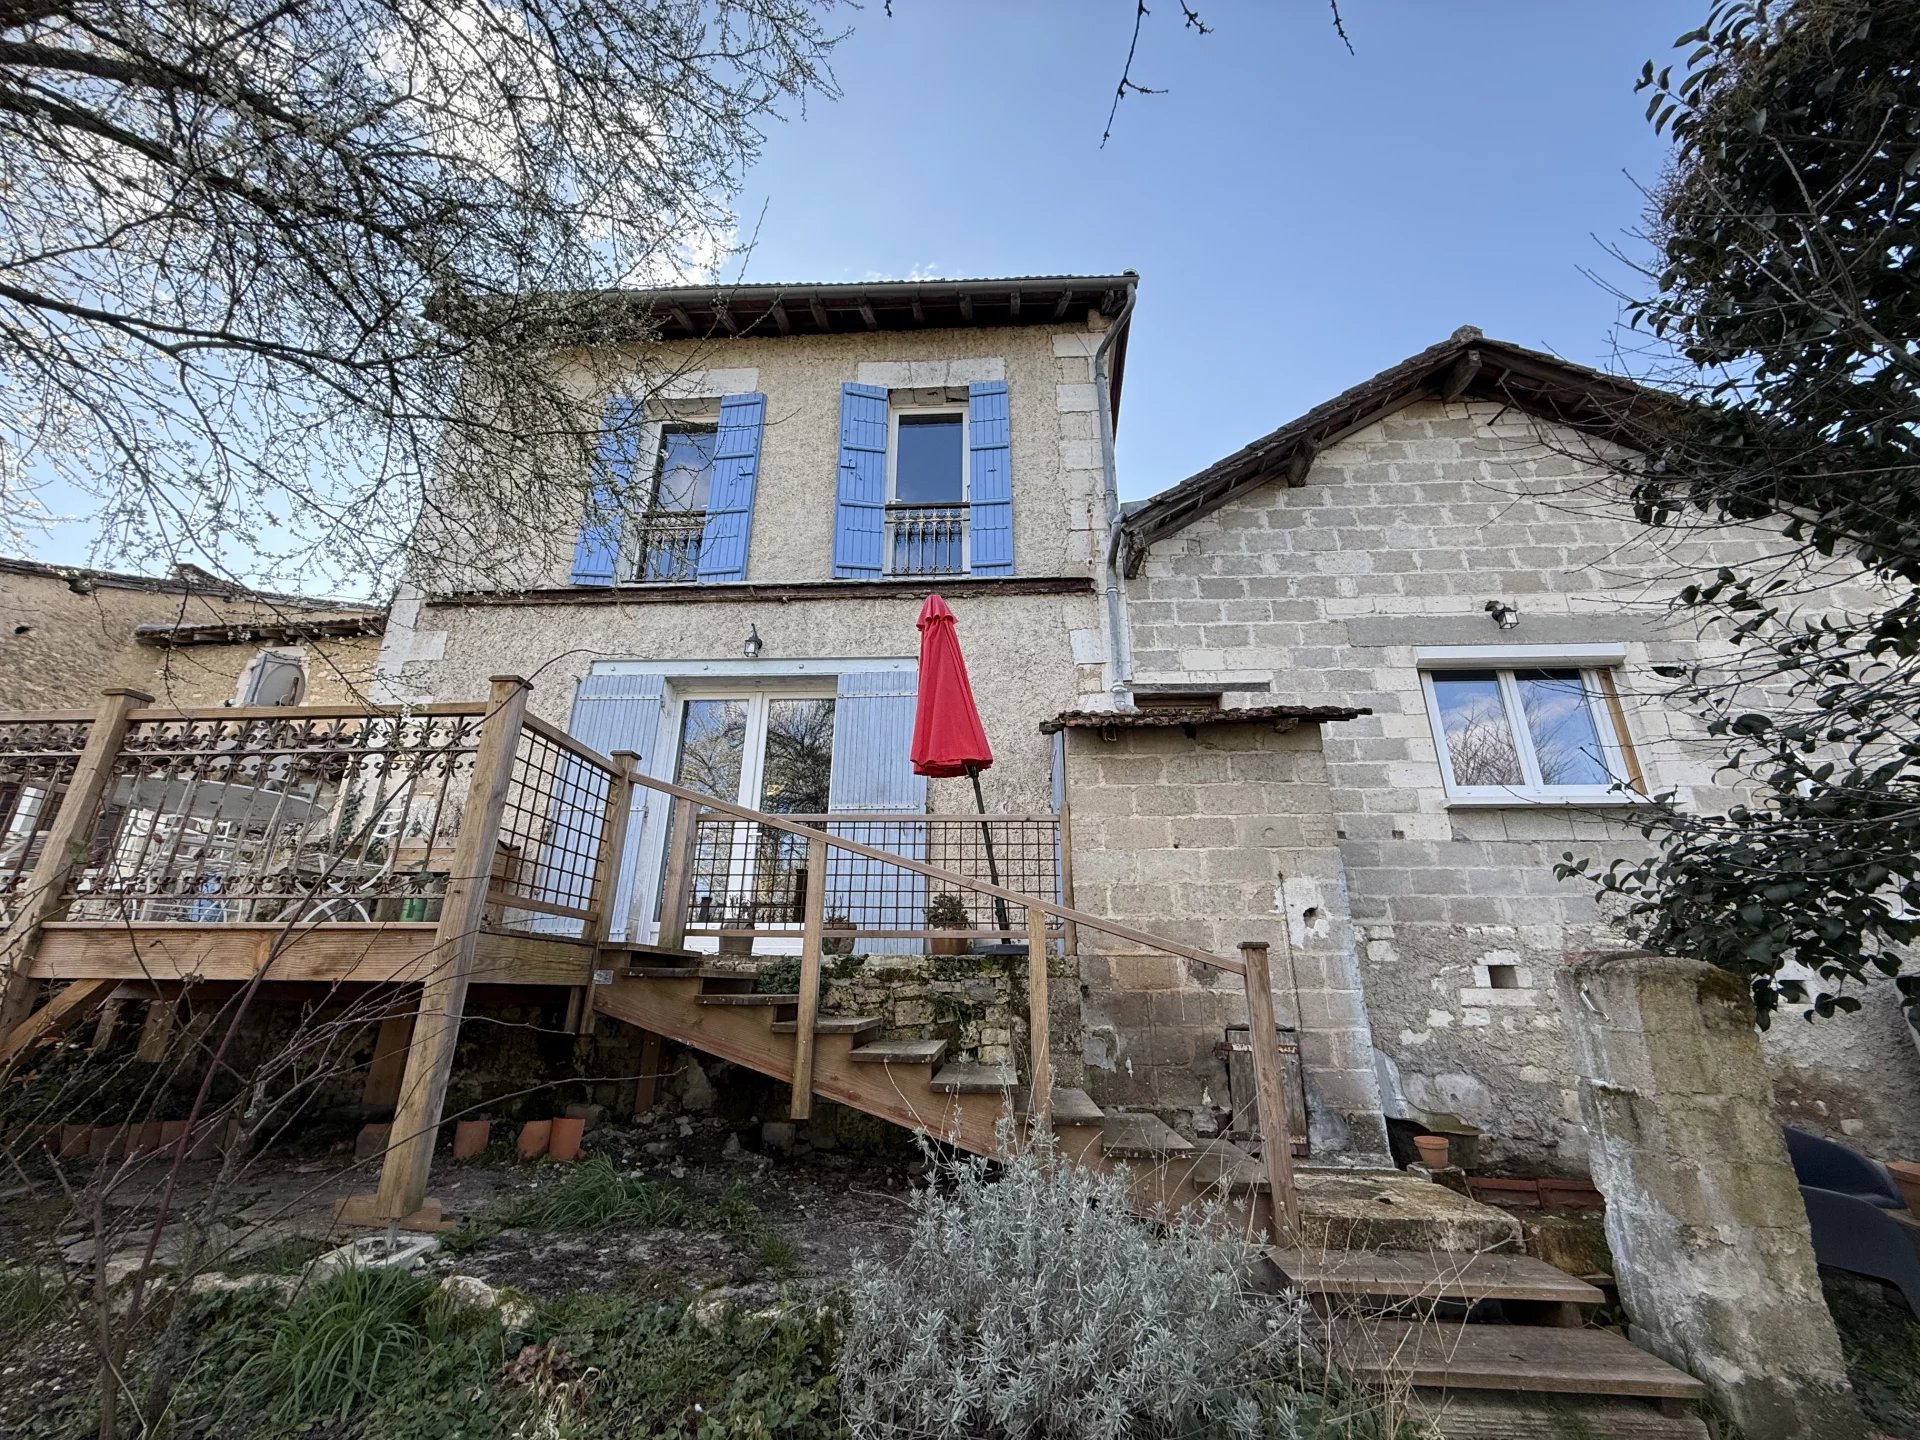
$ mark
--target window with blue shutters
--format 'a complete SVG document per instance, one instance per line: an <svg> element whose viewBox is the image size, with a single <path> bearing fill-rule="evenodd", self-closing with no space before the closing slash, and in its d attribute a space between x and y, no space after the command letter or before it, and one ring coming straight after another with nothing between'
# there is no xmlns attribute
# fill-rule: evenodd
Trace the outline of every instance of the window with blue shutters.
<svg viewBox="0 0 1920 1440"><path fill-rule="evenodd" d="M721 398L717 421L688 418L683 408L676 417L649 425L637 424L631 401L616 401L609 409L589 512L577 545L571 581L576 584L652 583L744 581L765 416L765 396L754 392Z"/></svg>
<svg viewBox="0 0 1920 1440"><path fill-rule="evenodd" d="M927 779L913 771L910 753L917 692L917 670L841 674L837 687L828 812L852 816L926 813ZM924 914L926 899L924 878L835 848L828 854L827 903L858 925L889 929L889 916ZM926 857L926 826L909 822L883 823L868 822L844 827L828 826L830 832L918 860ZM923 942L865 938L860 947L866 953L912 953Z"/></svg>
<svg viewBox="0 0 1920 1440"><path fill-rule="evenodd" d="M834 575L847 578L879 578L889 576L1005 575L1013 574L1010 433L1007 386L996 381L947 392L946 403L922 403L926 392L914 392L913 403L876 386L843 385L838 500L834 547Z"/></svg>

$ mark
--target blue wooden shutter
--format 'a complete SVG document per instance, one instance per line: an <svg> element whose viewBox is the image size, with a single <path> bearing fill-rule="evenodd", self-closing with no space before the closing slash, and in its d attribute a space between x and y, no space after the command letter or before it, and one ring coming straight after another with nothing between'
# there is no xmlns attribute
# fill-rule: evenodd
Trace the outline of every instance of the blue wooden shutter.
<svg viewBox="0 0 1920 1440"><path fill-rule="evenodd" d="M1012 492L1010 454L1010 415L1006 382L982 382L969 386L970 510L970 573L977 575L1012 575L1013 569Z"/></svg>
<svg viewBox="0 0 1920 1440"><path fill-rule="evenodd" d="M636 406L631 400L617 399L608 404L586 515L578 539L570 578L573 585L613 585L619 549L621 514L637 466L641 429Z"/></svg>
<svg viewBox="0 0 1920 1440"><path fill-rule="evenodd" d="M759 392L726 396L721 403L715 457L698 566L699 581L745 581L748 549L765 411L765 397Z"/></svg>
<svg viewBox="0 0 1920 1440"><path fill-rule="evenodd" d="M658 675L588 675L581 680L572 710L568 733L608 757L616 750L630 750L640 755L642 772L652 773L664 704L665 678ZM638 785L633 791L619 882L615 892L611 939L628 939L630 915L647 826L643 824L652 792Z"/></svg>
<svg viewBox="0 0 1920 1440"><path fill-rule="evenodd" d="M879 578L883 573L886 489L886 454L889 416L886 389L847 382L842 388L840 451L834 543L834 576L846 578Z"/></svg>
<svg viewBox="0 0 1920 1440"><path fill-rule="evenodd" d="M834 813L926 813L926 778L913 772L910 751L917 692L917 673L912 669L901 672L842 674L838 680L828 809ZM925 877L842 851L829 850L826 904L828 913L846 915L857 925L880 929L916 929L925 925ZM925 859L925 827L910 824L868 825L829 827L830 832L915 859ZM913 953L923 948L922 942L896 939L861 939L859 946L865 953Z"/></svg>

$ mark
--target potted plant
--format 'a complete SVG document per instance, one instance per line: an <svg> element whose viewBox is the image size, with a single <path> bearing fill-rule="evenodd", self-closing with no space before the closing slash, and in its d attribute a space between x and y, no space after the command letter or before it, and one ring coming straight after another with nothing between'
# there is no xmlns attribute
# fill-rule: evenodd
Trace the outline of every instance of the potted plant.
<svg viewBox="0 0 1920 1440"><path fill-rule="evenodd" d="M850 916L835 913L824 918L822 946L826 955L845 956L852 953L856 927Z"/></svg>
<svg viewBox="0 0 1920 1440"><path fill-rule="evenodd" d="M963 899L958 893L947 891L934 895L926 910L929 928L938 931L959 932L972 930ZM945 956L966 954L970 941L959 933L936 934L930 941L930 953Z"/></svg>

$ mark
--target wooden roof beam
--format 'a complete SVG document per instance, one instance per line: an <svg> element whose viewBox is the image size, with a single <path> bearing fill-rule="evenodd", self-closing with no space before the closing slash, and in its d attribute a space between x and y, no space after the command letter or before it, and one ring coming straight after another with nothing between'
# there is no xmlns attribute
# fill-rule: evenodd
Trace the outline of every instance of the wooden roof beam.
<svg viewBox="0 0 1920 1440"><path fill-rule="evenodd" d="M1469 348L1451 366L1444 377L1439 390L1439 400L1451 403L1464 393L1478 375L1482 367L1481 352L1477 349Z"/></svg>
<svg viewBox="0 0 1920 1440"><path fill-rule="evenodd" d="M879 327L876 314L867 298L863 295L858 302L858 311L863 322L869 331L876 331Z"/></svg>
<svg viewBox="0 0 1920 1440"><path fill-rule="evenodd" d="M792 320L785 307L781 301L776 300L772 305L770 313L780 334L785 335L791 334L792 328Z"/></svg>
<svg viewBox="0 0 1920 1440"><path fill-rule="evenodd" d="M820 300L815 296L809 296L809 307L813 320L821 332L828 332L832 329L828 314Z"/></svg>
<svg viewBox="0 0 1920 1440"><path fill-rule="evenodd" d="M959 310L963 323L971 324L974 318L973 313L972 298L964 293L959 296Z"/></svg>
<svg viewBox="0 0 1920 1440"><path fill-rule="evenodd" d="M1053 310L1051 317L1052 322L1058 322L1064 319L1071 305L1073 298L1073 292L1070 288L1062 292Z"/></svg>

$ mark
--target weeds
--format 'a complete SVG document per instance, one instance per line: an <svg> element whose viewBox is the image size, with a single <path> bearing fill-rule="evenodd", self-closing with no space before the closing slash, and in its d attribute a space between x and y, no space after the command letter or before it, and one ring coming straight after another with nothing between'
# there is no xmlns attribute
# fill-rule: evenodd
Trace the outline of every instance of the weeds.
<svg viewBox="0 0 1920 1440"><path fill-rule="evenodd" d="M64 1276L32 1267L0 1267L0 1343L11 1344L32 1335L63 1312L71 1302L72 1297Z"/></svg>
<svg viewBox="0 0 1920 1440"><path fill-rule="evenodd" d="M698 1214L701 1205L693 1194L678 1186L621 1174L605 1157L596 1157L575 1164L559 1182L488 1206L484 1217L499 1226L540 1230L590 1230L618 1226L649 1228L684 1225Z"/></svg>

